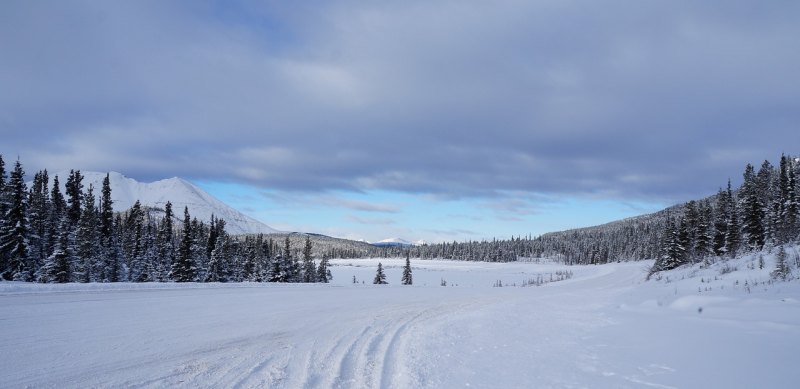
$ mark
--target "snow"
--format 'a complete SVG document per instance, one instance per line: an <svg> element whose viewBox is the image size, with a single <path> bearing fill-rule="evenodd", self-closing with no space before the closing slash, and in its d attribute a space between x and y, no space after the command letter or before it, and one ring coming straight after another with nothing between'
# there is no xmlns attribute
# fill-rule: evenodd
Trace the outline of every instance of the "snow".
<svg viewBox="0 0 800 389"><path fill-rule="evenodd" d="M232 208L186 180L176 177L149 183L142 183L116 172L109 172L109 177L112 193L113 204L115 211L123 211L131 208L138 199L142 205L163 209L167 201L172 202L174 215L182 221L184 207L188 206L191 216L207 222L211 219L212 214L226 221L226 231L231 234L260 233L274 233L278 231L261 222L250 217ZM106 173L87 171L81 171L85 191L91 183L94 187L94 194L99 198ZM60 172L53 175L58 177L63 191L70 172Z"/></svg>
<svg viewBox="0 0 800 389"><path fill-rule="evenodd" d="M377 241L372 243L372 244L377 245L382 245L380 244L389 245L412 245L412 243L404 239L396 237L392 237L394 238L389 238Z"/></svg>
<svg viewBox="0 0 800 389"><path fill-rule="evenodd" d="M774 256L765 255L765 269L749 268L755 257L679 269L644 282L649 262L567 267L553 263L482 263L412 260L414 286L399 286L404 259L331 260L334 282L328 285L268 284L104 284L41 285L0 282L0 376L5 387L255 387L288 388L491 388L503 387L682 388L692 387L759 388L793 387L800 375L793 365L800 346L800 281L769 282L769 271L774 265ZM536 287L491 287L498 279L505 285L521 285L525 280L561 270L571 270L573 278ZM378 262L383 263L390 285L370 285ZM449 286L438 286L443 278Z"/></svg>
<svg viewBox="0 0 800 389"><path fill-rule="evenodd" d="M389 238L374 242L370 244L377 246L421 246L428 243L424 240L420 240L413 242L413 243L403 238L393 237L394 238Z"/></svg>

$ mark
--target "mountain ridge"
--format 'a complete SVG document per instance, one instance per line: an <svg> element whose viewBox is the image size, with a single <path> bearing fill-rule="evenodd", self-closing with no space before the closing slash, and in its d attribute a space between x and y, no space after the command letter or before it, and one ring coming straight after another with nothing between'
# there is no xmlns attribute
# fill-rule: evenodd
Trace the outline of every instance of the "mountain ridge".
<svg viewBox="0 0 800 389"><path fill-rule="evenodd" d="M163 209L168 201L172 203L173 211L179 218L182 214L184 207L188 207L190 214L200 220L209 221L212 215L225 220L227 232L234 235L263 233L268 234L281 232L266 224L251 217L233 208L195 185L189 181L179 177L174 177L147 183L137 181L118 172L109 172L82 171L84 191L92 185L96 196L99 195L104 179L108 173L111 189L114 211L124 211L131 208L137 200L143 205L159 209ZM69 175L69 171L61 171L52 175L59 177L61 188L64 192L66 182Z"/></svg>

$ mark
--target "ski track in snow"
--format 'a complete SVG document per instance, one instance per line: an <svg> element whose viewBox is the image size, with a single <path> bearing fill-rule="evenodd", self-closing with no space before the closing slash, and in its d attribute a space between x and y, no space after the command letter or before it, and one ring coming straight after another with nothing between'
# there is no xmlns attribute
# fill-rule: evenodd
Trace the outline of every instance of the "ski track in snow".
<svg viewBox="0 0 800 389"><path fill-rule="evenodd" d="M642 282L642 263L573 268L575 278L539 287L490 287L492 281L517 282L531 274L553 271L558 265L511 264L504 266L431 262L429 274L421 263L416 270L417 287L348 285L354 271L363 280L374 270L362 262L352 268L341 263L333 268L338 285L291 286L251 285L175 286L102 290L96 284L81 292L78 286L52 287L43 290L27 285L0 284L0 378L6 387L120 387L143 388L178 387L285 388L386 388L599 387L618 388L749 387L760 382L765 387L777 387L799 376L791 369L774 368L774 360L793 355L800 345L800 308L797 285L782 286L782 296L709 296L678 292L678 286ZM389 279L399 279L400 261L386 261ZM746 371L772 368L769 378L754 377ZM437 287L440 277L469 287ZM702 316L696 312L698 304L707 307ZM736 353L744 346L748 353Z"/></svg>

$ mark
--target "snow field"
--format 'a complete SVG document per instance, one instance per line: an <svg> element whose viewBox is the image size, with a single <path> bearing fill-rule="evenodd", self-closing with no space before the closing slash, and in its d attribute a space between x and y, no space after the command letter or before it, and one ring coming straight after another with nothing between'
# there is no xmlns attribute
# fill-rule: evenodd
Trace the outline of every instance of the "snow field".
<svg viewBox="0 0 800 389"><path fill-rule="evenodd" d="M334 282L328 285L186 284L36 285L0 282L0 378L6 387L148 387L411 388L584 387L593 388L792 387L800 376L793 364L800 342L800 282L759 283L757 289L734 288L735 279L768 280L768 271L749 269L747 257L726 263L738 270L719 275L721 263L705 268L680 269L644 283L648 262L571 267L573 278L536 287L492 287L495 281L519 285L527 278L566 269L563 265L520 263L502 264L412 260L414 286L398 285L404 260L332 260ZM371 285L378 261L384 264L390 286ZM438 286L444 277L449 287ZM354 274L360 284L351 284Z"/></svg>

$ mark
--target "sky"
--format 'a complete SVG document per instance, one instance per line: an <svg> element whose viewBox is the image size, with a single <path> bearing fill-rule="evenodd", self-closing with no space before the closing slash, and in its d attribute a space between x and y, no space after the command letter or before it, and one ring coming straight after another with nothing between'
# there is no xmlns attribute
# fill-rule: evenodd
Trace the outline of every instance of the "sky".
<svg viewBox="0 0 800 389"><path fill-rule="evenodd" d="M178 176L191 180L222 200L276 228L372 241L396 236L409 240L450 241L532 234L598 224L651 211L716 192L730 178L739 182L745 164L778 159L781 153L796 154L800 131L800 2L792 1L369 1L0 1L0 152L8 162L20 158L27 171L75 169L119 172L143 182Z"/></svg>

